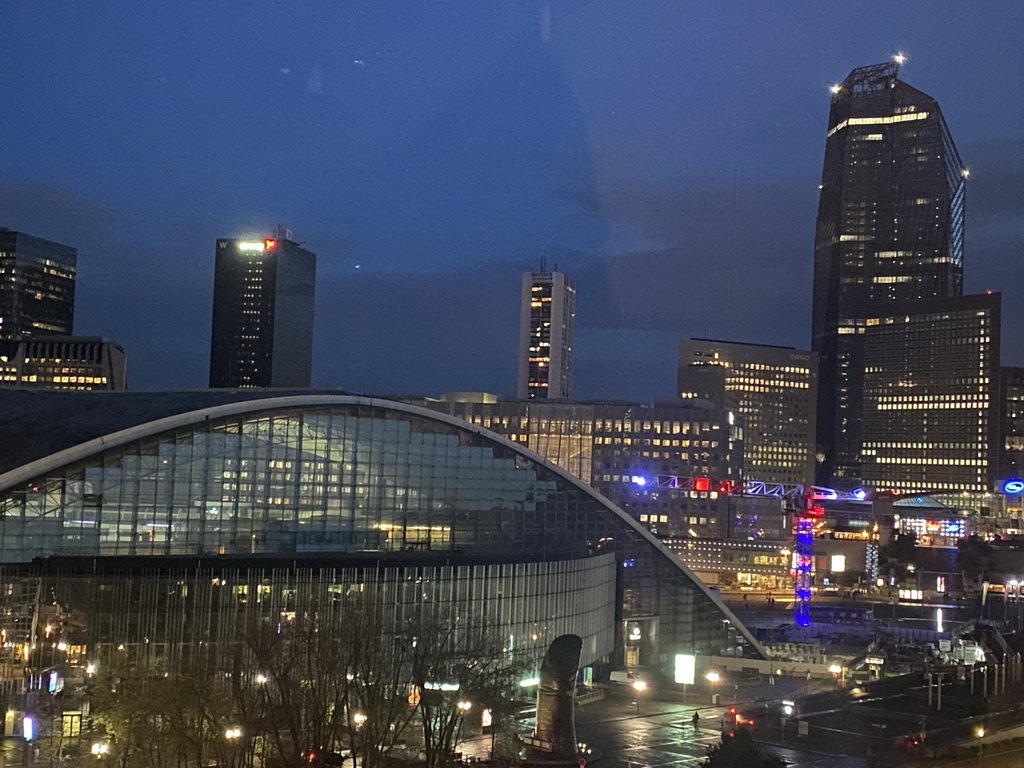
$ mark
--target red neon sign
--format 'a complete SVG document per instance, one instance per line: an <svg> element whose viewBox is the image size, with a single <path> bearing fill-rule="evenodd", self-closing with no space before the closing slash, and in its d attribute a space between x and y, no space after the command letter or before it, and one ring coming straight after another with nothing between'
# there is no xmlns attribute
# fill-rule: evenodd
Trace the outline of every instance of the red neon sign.
<svg viewBox="0 0 1024 768"><path fill-rule="evenodd" d="M278 242L274 239L269 238L264 240L264 248L267 250L271 250L276 248L277 243Z"/></svg>
<svg viewBox="0 0 1024 768"><path fill-rule="evenodd" d="M693 489L696 491L710 491L710 482L709 478L705 477L695 477L693 480Z"/></svg>

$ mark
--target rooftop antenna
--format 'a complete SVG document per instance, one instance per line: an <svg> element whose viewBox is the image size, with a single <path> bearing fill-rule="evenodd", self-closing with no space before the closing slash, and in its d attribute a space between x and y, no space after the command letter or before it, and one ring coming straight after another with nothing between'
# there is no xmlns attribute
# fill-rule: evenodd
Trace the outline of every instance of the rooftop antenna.
<svg viewBox="0 0 1024 768"><path fill-rule="evenodd" d="M540 262L540 273L546 273L546 254L542 254Z"/></svg>

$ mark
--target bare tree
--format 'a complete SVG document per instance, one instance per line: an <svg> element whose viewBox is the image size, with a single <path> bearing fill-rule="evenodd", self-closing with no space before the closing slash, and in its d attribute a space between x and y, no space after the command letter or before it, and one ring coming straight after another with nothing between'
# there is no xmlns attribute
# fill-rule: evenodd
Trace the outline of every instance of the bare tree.
<svg viewBox="0 0 1024 768"><path fill-rule="evenodd" d="M416 699L410 696L410 672L413 655L412 636L391 614L386 616L379 605L370 603L359 595L348 598L344 605L345 624L340 635L348 657L350 666L347 674L348 738L354 754L365 768L378 768L403 736L416 713Z"/></svg>
<svg viewBox="0 0 1024 768"><path fill-rule="evenodd" d="M111 742L111 759L121 768L192 768L214 763L222 768L248 768L273 762L286 768L298 768L329 761L330 754L349 748L359 768L381 768L418 717L428 768L447 765L461 737L464 723L487 706L500 715L524 666L502 646L500 635L484 620L469 621L449 604L423 603L409 616L375 596L355 593L329 600L311 600L307 607L278 616L258 615L240 618L236 644L214 648L168 676L157 663L114 663L90 686L95 718Z"/></svg>
<svg viewBox="0 0 1024 768"><path fill-rule="evenodd" d="M233 698L225 680L204 668L187 668L171 676L163 672L155 662L131 664L124 662L112 664L107 673L94 680L90 692L94 722L109 743L113 761L122 768L182 768L186 766L206 765L215 759L219 765L232 764L227 758L229 746L225 744L225 723L233 712Z"/></svg>
<svg viewBox="0 0 1024 768"><path fill-rule="evenodd" d="M446 615L424 615L418 623L413 655L412 680L421 692L419 710L427 768L439 768L452 762L466 721L483 706L494 708L510 698L524 666L523 662L504 647L501 637L492 625L482 620L473 621L467 616L459 616L454 609Z"/></svg>
<svg viewBox="0 0 1024 768"><path fill-rule="evenodd" d="M297 615L289 621L279 624L257 622L247 628L245 640L233 672L236 708L252 739L259 740L263 756L278 757L285 766L307 765L322 754L336 749L345 727L349 661L337 634L341 619L334 613L321 614L311 613Z"/></svg>

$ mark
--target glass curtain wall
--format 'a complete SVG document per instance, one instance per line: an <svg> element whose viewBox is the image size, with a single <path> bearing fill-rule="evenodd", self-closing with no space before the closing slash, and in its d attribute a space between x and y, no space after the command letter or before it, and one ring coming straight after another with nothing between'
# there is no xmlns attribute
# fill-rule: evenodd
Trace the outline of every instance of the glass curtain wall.
<svg viewBox="0 0 1024 768"><path fill-rule="evenodd" d="M621 564L621 608L625 616L658 616L661 639L683 651L742 654L741 637L717 604L672 560L672 555L643 536L615 510L601 503L583 488L508 446L443 420L362 404L294 410L271 410L204 422L137 441L64 467L4 492L0 508L6 519L0 530L0 557L9 564L49 555L168 555L420 551L517 552L527 557L616 552Z"/></svg>

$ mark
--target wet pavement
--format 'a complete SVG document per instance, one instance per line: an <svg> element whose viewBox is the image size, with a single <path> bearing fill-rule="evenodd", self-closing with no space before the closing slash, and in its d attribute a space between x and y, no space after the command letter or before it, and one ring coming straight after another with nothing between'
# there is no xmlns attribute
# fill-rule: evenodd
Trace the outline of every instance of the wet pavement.
<svg viewBox="0 0 1024 768"><path fill-rule="evenodd" d="M729 703L711 707L707 695L691 696L689 703L683 703L676 694L660 699L655 695L642 697L637 715L636 697L627 690L612 687L604 700L577 708L577 739L601 754L597 760L590 760L599 768L695 768L706 756L707 750L719 742ZM860 757L820 753L805 744L760 744L761 748L780 757L795 768L864 768L866 761ZM463 743L461 749L467 757L486 756L490 749L489 736ZM691 720L695 709L700 715L700 727L694 729ZM531 724L523 723L523 731L528 732ZM787 694L775 689L780 697Z"/></svg>

